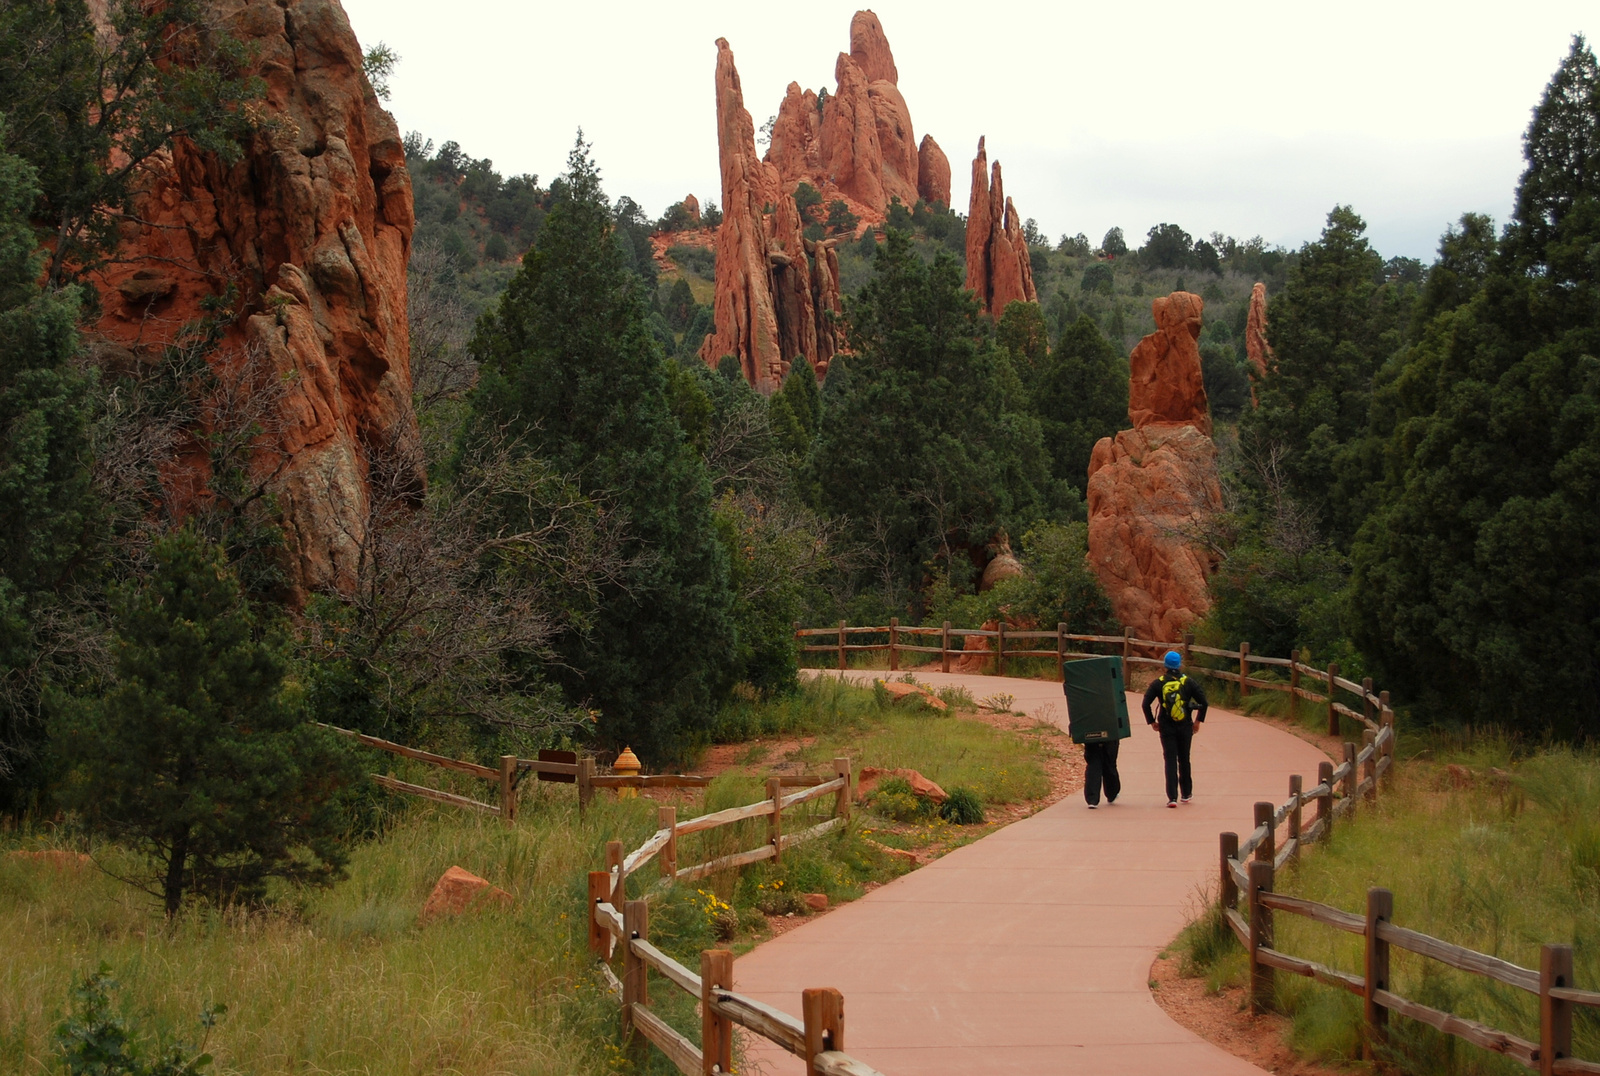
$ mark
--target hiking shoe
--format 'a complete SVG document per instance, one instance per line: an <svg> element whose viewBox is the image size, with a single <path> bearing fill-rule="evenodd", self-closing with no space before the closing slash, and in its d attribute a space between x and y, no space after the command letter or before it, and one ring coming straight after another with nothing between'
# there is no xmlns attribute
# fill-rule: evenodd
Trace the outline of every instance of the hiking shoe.
<svg viewBox="0 0 1600 1076"><path fill-rule="evenodd" d="M1174 809L1178 806L1177 801L1169 800L1166 806L1170 809Z"/></svg>
<svg viewBox="0 0 1600 1076"><path fill-rule="evenodd" d="M1098 803L1089 803L1087 808L1092 810L1098 808Z"/></svg>
<svg viewBox="0 0 1600 1076"><path fill-rule="evenodd" d="M1180 798L1180 802L1184 804L1188 804L1192 802L1193 797L1190 796Z"/></svg>

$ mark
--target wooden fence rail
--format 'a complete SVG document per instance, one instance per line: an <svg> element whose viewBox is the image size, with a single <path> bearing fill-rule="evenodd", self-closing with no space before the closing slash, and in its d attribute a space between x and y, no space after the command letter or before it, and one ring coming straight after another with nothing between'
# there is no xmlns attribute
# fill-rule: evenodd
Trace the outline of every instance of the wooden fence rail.
<svg viewBox="0 0 1600 1076"><path fill-rule="evenodd" d="M848 821L853 784L850 758L835 758L832 777L768 778L766 799L678 823L674 806L658 808L658 830L634 851L624 855L621 841L608 842L606 870L589 873L588 937L590 949L601 959L600 973L620 1000L623 1032L635 1051L654 1044L686 1076L732 1072L732 1027L738 1024L805 1060L808 1073L836 1076L881 1076L874 1069L844 1053L843 995L835 988L802 990L802 1020L732 991L733 953L723 950L703 950L699 975L649 943L649 899L626 900L627 877L659 857L661 877L652 894L678 881L691 881L715 872L780 857L785 849L833 831ZM768 819L767 842L758 848L679 868L677 841L682 836L762 817ZM650 1010L647 968L700 1001L702 1023L700 1048ZM833 817L797 833L783 833L784 811L833 795ZM607 965L621 944L624 972L619 978Z"/></svg>
<svg viewBox="0 0 1600 1076"><path fill-rule="evenodd" d="M1004 676L1007 659L1048 656L1058 661L1106 655L1084 651L1068 644L1120 647L1125 664L1160 666L1163 658L1154 655L1176 647L1184 657L1185 668L1198 674L1238 684L1242 696L1256 690L1289 693L1292 714L1297 718L1301 701L1326 706L1329 735L1340 735L1340 716L1348 717L1377 733L1385 715L1393 716L1387 691L1374 693L1371 679L1358 683L1340 676L1336 662L1321 670L1305 663L1300 655L1284 658L1253 654L1247 641L1234 651L1194 644L1191 632L1178 644L1135 638L1129 631L1120 636L1071 633L1063 622L1053 631L1008 629L1002 622L996 630L953 628L948 620L939 626L903 626L894 618L885 626L851 626L843 621L829 628L793 628L801 653L834 653L840 670L848 669L848 657L851 652L886 651L889 671L899 671L902 653L939 654L941 671L949 673L952 659L965 657L994 658L996 674ZM1190 664L1191 654L1237 662L1237 671ZM1289 681L1251 676L1253 666L1287 669ZM1007 647L1007 642L1054 640L1054 649ZM993 650L965 650L966 638L994 639ZM905 636L917 637L938 636L939 646L910 645L900 640ZM864 635L885 636L885 642L851 643L848 639ZM1323 687L1322 695L1300 686L1302 678L1311 678ZM1355 697L1360 710L1337 700L1339 690ZM823 646L806 640L826 637L835 641Z"/></svg>

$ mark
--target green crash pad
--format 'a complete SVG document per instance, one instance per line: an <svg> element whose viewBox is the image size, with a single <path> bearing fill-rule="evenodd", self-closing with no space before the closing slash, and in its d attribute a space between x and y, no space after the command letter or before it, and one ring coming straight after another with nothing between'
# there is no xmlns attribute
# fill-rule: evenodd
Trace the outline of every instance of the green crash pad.
<svg viewBox="0 0 1600 1076"><path fill-rule="evenodd" d="M1131 735L1125 688L1122 657L1116 656L1091 658L1064 662L1062 667L1064 691L1067 701L1070 737L1074 743L1094 743L1126 738Z"/></svg>

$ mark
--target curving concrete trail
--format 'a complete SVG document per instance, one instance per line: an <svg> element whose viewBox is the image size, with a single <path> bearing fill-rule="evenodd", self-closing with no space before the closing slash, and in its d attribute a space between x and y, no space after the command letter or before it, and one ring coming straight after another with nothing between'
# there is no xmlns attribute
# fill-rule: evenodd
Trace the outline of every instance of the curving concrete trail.
<svg viewBox="0 0 1600 1076"><path fill-rule="evenodd" d="M1219 831L1248 831L1254 801L1284 799L1293 772L1313 783L1322 752L1285 731L1214 707L1194 743L1195 802L1166 809L1159 741L1137 713L1138 696L1128 696L1135 733L1121 748L1122 797L1091 812L1078 794L946 856L820 918L762 945L736 962L736 989L799 1016L801 988L836 985L845 995L846 1050L889 1076L1064 1073L1073 1076L1252 1076L1263 1071L1218 1049L1171 1021L1152 999L1146 979L1155 956L1180 931L1216 870ZM936 686L963 684L979 699L1003 691L1016 696L1015 708L1066 727L1066 706L1058 683L918 671L918 679ZM798 1060L772 1047L751 1053L770 1076L803 1072ZM844 673L864 681L873 673Z"/></svg>

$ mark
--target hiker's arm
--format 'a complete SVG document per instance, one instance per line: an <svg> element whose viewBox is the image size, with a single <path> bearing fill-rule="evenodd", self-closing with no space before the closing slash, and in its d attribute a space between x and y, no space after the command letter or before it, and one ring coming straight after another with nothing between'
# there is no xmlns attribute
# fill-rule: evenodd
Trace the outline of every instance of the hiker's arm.
<svg viewBox="0 0 1600 1076"><path fill-rule="evenodd" d="M1204 689L1196 679L1190 678L1188 685L1191 689L1191 697L1197 708L1195 720L1197 724L1205 721L1209 704Z"/></svg>
<svg viewBox="0 0 1600 1076"><path fill-rule="evenodd" d="M1152 681L1147 688L1141 704L1143 713L1147 724L1155 724L1155 718L1152 712L1152 705L1158 696L1160 688L1160 679Z"/></svg>

